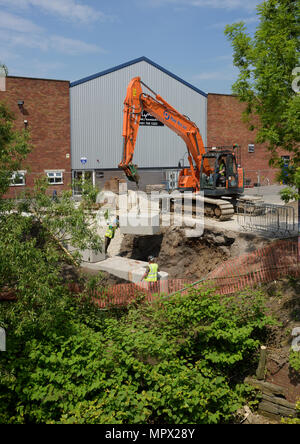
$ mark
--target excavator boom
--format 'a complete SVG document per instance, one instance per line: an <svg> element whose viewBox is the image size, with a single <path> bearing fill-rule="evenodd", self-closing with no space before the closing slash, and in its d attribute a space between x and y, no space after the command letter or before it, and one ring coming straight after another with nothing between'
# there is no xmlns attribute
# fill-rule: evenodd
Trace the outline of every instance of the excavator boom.
<svg viewBox="0 0 300 444"><path fill-rule="evenodd" d="M189 156L189 160L191 173L191 186L196 190L200 190L199 181L199 175L202 157L205 152L203 141L199 130L195 123L191 121L185 116L181 114L160 96L155 93L141 81L140 77L136 77L128 84L127 93L124 103L123 136L124 140L122 161L118 168L122 168L129 179L136 181L136 166L132 164L133 156L141 117L143 110L150 114L180 136L186 144ZM142 89L142 84L153 93L155 97L144 93ZM205 167L206 173L210 173L209 164L206 162Z"/></svg>

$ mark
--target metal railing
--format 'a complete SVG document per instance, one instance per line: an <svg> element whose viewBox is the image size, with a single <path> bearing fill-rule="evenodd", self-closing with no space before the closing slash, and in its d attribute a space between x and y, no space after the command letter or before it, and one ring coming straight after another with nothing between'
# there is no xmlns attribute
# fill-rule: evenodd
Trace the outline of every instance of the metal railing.
<svg viewBox="0 0 300 444"><path fill-rule="evenodd" d="M243 228L252 231L261 231L281 235L289 235L293 236L298 234L298 229L295 218L295 208L288 206L263 203L244 202L240 201L237 205L237 214L238 224Z"/></svg>

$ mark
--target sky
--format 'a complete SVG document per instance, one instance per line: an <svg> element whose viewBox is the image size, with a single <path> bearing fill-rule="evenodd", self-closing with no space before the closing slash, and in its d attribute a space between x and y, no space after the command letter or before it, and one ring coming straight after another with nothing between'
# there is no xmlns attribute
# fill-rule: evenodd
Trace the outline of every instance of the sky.
<svg viewBox="0 0 300 444"><path fill-rule="evenodd" d="M0 61L8 67L9 75L74 81L144 56L205 92L230 94L232 85L237 77L237 72L232 63L232 49L224 33L225 26L242 20L247 26L249 32L253 34L259 22L256 7L262 0L60 0L0 0Z"/></svg>

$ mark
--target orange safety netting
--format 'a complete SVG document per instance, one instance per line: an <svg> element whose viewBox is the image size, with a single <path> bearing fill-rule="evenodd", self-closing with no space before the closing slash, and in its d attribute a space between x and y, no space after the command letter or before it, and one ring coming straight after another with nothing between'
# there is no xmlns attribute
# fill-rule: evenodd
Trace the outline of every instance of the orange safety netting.
<svg viewBox="0 0 300 444"><path fill-rule="evenodd" d="M220 294L231 294L248 287L252 287L258 284L271 282L287 276L300 277L300 263L298 260L298 249L297 240L278 240L269 245L225 262L219 266L204 279L201 282L195 283L187 279L175 279L151 283L145 282L115 285L107 288L93 290L92 297L100 308L106 308L110 306L127 306L134 301L139 300L146 302L152 302L163 296L167 296L179 292L183 295L187 294L191 287L196 288L204 284L211 286L216 289Z"/></svg>

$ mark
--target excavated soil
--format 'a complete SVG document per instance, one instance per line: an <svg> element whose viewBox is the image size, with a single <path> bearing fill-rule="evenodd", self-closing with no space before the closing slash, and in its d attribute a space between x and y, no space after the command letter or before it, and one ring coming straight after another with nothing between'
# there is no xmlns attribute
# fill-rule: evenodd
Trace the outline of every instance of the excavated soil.
<svg viewBox="0 0 300 444"><path fill-rule="evenodd" d="M269 242L268 240L256 237L250 234L242 235L231 232L224 233L217 230L205 230L204 235L199 238L185 238L185 230L177 227L172 227L163 229L161 234L152 236L140 236L128 235L124 236L120 250L120 255L129 258L146 261L149 255L153 255L159 265L160 269L168 273L171 279L187 278L192 281L196 281L204 277L213 270L221 263L232 257L245 253L250 252Z"/></svg>

